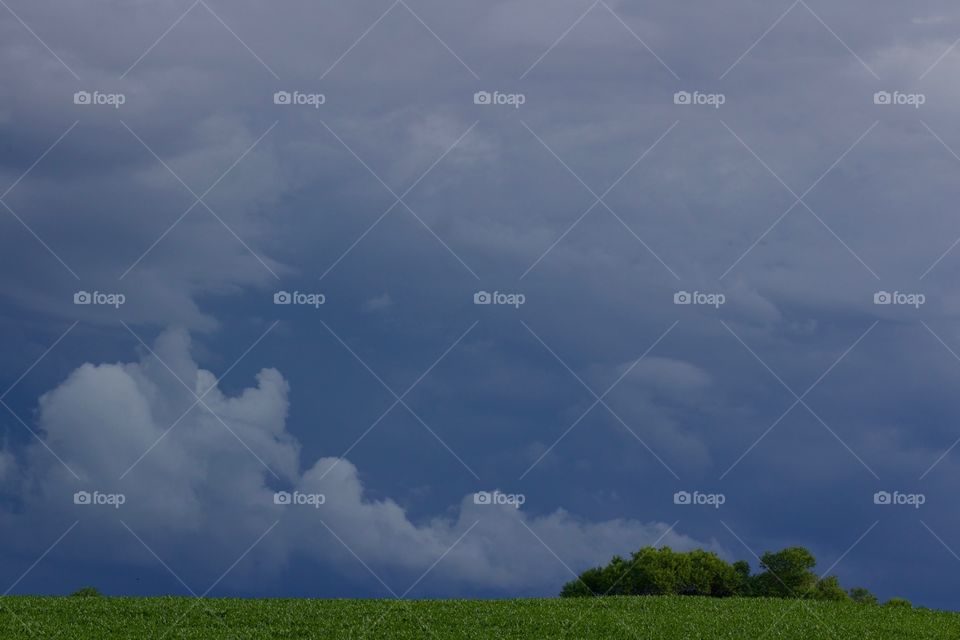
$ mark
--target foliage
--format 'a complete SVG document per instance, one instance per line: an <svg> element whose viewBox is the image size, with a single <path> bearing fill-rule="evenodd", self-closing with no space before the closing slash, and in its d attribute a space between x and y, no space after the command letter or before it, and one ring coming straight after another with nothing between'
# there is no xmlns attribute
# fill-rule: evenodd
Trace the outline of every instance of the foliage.
<svg viewBox="0 0 960 640"><path fill-rule="evenodd" d="M761 557L761 566L765 571L756 577L757 590L756 595L771 597L809 597L815 590L817 582L817 576L811 569L817 564L814 557L807 549L800 547L790 547L777 552L766 552Z"/></svg>
<svg viewBox="0 0 960 640"><path fill-rule="evenodd" d="M589 569L582 573L578 579L563 586L561 597L581 597L595 595L701 595L719 597L737 595L741 589L743 578L734 567L725 562L714 553L698 550L686 553L675 552L668 547L659 548L645 547L632 554L628 560L616 555L606 566Z"/></svg>
<svg viewBox="0 0 960 640"><path fill-rule="evenodd" d="M615 555L606 566L587 569L575 580L563 585L561 597L678 595L683 596L797 598L817 600L869 602L873 596L865 589L855 589L849 594L842 588L836 575L820 579L812 570L817 562L810 551L801 547L790 547L777 552L765 552L760 559L761 572L751 576L750 564L742 560L729 564L714 553L701 550L677 553L668 547L643 547L627 559Z"/></svg>
<svg viewBox="0 0 960 640"><path fill-rule="evenodd" d="M846 591L840 586L837 576L830 576L823 579L818 580L811 596L815 600L849 601L850 597Z"/></svg>
<svg viewBox="0 0 960 640"><path fill-rule="evenodd" d="M94 587L89 586L85 586L71 594L72 597L102 597L99 591Z"/></svg>
<svg viewBox="0 0 960 640"><path fill-rule="evenodd" d="M862 604L874 605L878 604L878 599L867 589L863 587L854 587L849 590L849 595L851 600L857 603Z"/></svg>
<svg viewBox="0 0 960 640"><path fill-rule="evenodd" d="M883 606L890 607L911 608L912 606L909 600L899 597L895 597L888 600Z"/></svg>

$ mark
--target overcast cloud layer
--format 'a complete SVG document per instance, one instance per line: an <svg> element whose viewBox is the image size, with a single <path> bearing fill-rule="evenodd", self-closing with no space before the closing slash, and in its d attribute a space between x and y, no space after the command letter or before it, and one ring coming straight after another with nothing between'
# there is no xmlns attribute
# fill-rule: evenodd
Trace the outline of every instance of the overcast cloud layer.
<svg viewBox="0 0 960 640"><path fill-rule="evenodd" d="M12 592L64 593L91 582L108 592L406 597L554 595L572 573L648 544L710 548L733 560L794 544L808 546L842 583L949 609L960 539L956 501L960 366L958 221L960 12L948 2L647 3L568 1L315 3L185 2L62 4L10 0L0 10L0 301L0 416L1 585ZM721 508L674 503L683 491L724 495ZM122 506L73 504L76 491L125 496ZM522 506L475 504L475 491L524 496ZM274 504L277 491L326 498L323 505ZM75 304L76 293L123 294L123 304ZM922 507L876 503L877 492L898 496L922 494ZM303 294L274 304L277 291Z"/></svg>

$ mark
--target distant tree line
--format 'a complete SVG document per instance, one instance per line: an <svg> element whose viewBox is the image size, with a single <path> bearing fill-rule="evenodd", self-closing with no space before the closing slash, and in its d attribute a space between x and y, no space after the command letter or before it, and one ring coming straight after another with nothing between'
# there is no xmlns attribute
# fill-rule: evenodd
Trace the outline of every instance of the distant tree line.
<svg viewBox="0 0 960 640"><path fill-rule="evenodd" d="M741 560L730 564L714 553L702 550L676 552L668 547L644 547L627 558L616 556L605 566L587 569L578 578L562 586L561 597L586 597L612 595L684 595L718 597L751 597L794 598L857 602L865 604L877 604L877 598L862 586L844 591L836 576L819 577L812 570L817 561L810 551L802 547L790 547L777 552L765 552L760 559L761 572L752 575L749 563ZM908 601L896 597L887 604L898 606L910 606Z"/></svg>

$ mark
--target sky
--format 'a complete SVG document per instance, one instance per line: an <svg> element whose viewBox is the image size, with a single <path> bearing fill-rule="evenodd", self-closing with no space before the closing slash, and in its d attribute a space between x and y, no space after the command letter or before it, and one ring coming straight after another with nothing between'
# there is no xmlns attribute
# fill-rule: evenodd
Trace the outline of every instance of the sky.
<svg viewBox="0 0 960 640"><path fill-rule="evenodd" d="M960 379L960 247L960 125L957 121L960 18L955 2L631 3L613 0L457 2L406 0L349 3L192 1L59 3L4 0L0 5L0 528L0 590L61 595L90 584L109 594L422 598L552 596L578 572L647 545L706 549L756 565L762 552L800 544L817 555L817 572L926 606L957 609L952 580L960 562L958 386Z"/></svg>

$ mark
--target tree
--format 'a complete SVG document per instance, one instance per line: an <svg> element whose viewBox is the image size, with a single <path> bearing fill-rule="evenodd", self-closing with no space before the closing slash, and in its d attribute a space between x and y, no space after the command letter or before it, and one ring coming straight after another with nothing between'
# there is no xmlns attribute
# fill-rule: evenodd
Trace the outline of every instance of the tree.
<svg viewBox="0 0 960 640"><path fill-rule="evenodd" d="M561 597L587 597L607 593L604 587L605 581L603 568L596 567L586 570L576 579L565 584L562 589L561 593Z"/></svg>
<svg viewBox="0 0 960 640"><path fill-rule="evenodd" d="M681 589L681 593L693 595L705 595L717 597L727 597L740 594L741 576L735 568L720 558L714 553L700 550L696 550L687 554L689 565L689 577Z"/></svg>
<svg viewBox="0 0 960 640"><path fill-rule="evenodd" d="M684 574L689 568L684 566L683 554L676 554L668 547L657 549L650 547L646 547L632 555L626 575L627 589L627 595L666 595L679 593Z"/></svg>
<svg viewBox="0 0 960 640"><path fill-rule="evenodd" d="M898 597L895 597L888 600L884 605L888 607L895 607L912 608L911 603L906 599Z"/></svg>
<svg viewBox="0 0 960 640"><path fill-rule="evenodd" d="M701 550L686 552L676 552L668 547L657 548L645 547L631 554L629 560L615 555L607 566L585 570L577 580L567 583L561 590L561 597L581 597L593 595L695 595L721 597L741 595L745 575L749 576L749 567L736 569L714 553Z"/></svg>
<svg viewBox="0 0 960 640"><path fill-rule="evenodd" d="M866 589L856 588L846 592L835 575L820 579L812 570L817 561L810 551L802 547L790 547L777 552L766 552L760 559L761 573L752 576L749 563L741 560L730 564L714 553L703 550L677 552L668 547L643 547L626 558L615 555L606 566L587 569L575 580L564 584L560 597L585 597L611 595L686 595L720 597L759 597L798 598L866 603L876 603L876 598ZM896 598L886 604L890 606L910 606L909 602Z"/></svg>
<svg viewBox="0 0 960 640"><path fill-rule="evenodd" d="M777 552L765 552L761 558L761 567L766 570L757 576L756 585L759 596L784 598L791 597L810 597L817 584L817 576L811 570L816 564L816 560L810 551L802 547L790 547Z"/></svg>
<svg viewBox="0 0 960 640"><path fill-rule="evenodd" d="M837 576L829 576L818 581L811 597L818 600L845 601L850 600L850 596L843 589L840 585Z"/></svg>
<svg viewBox="0 0 960 640"><path fill-rule="evenodd" d="M590 597L595 595L581 575L581 578L567 583L563 586L560 595L562 597ZM588 571L595 571L598 569L592 569ZM588 574L585 571L583 575Z"/></svg>
<svg viewBox="0 0 960 640"><path fill-rule="evenodd" d="M863 587L854 587L849 590L850 599L854 602L861 604L875 605L878 604L878 599L867 589Z"/></svg>
<svg viewBox="0 0 960 640"><path fill-rule="evenodd" d="M751 569L749 563L743 560L735 561L732 566L737 576L737 587L736 594L742 596L747 596L752 595L752 584Z"/></svg>

